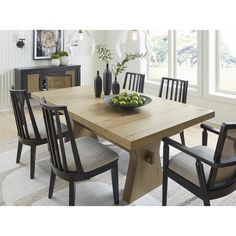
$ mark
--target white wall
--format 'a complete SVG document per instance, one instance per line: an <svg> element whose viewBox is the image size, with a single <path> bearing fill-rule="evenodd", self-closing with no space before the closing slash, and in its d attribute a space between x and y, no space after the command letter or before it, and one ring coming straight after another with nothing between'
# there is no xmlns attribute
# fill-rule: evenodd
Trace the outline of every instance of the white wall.
<svg viewBox="0 0 236 236"><path fill-rule="evenodd" d="M0 29L0 110L5 110L10 108L10 104L9 93L7 93L7 96L4 96L4 91L6 92L14 82L14 68L50 65L50 60L33 60L33 31L27 30L9 30L5 31ZM101 70L101 63L97 59L96 54L92 55L80 53L79 55L69 59L72 64L81 64L81 84L92 84L97 69ZM97 44L104 43L107 34L103 31L90 31L94 38ZM25 38L25 47L21 49L15 46L18 38ZM66 30L64 34L65 39L64 42L65 47L69 38L74 32Z"/></svg>

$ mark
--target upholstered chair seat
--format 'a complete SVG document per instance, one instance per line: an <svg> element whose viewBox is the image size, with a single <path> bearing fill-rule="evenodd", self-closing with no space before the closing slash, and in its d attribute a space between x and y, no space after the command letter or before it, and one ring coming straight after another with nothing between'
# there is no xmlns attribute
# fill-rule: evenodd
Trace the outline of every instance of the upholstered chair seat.
<svg viewBox="0 0 236 236"><path fill-rule="evenodd" d="M169 159L169 168L186 179L198 186L200 186L196 168L195 164L196 160L188 154L181 152ZM192 152L204 157L206 159L213 161L214 154L214 150L211 149L205 146L198 146L191 148ZM206 181L208 181L210 170L211 169L209 165L203 164Z"/></svg>
<svg viewBox="0 0 236 236"><path fill-rule="evenodd" d="M76 139L76 143L79 154L82 167L84 172L88 172L103 166L112 162L116 160L118 160L118 154L111 149L93 139L92 137L85 136L78 139ZM76 171L76 168L73 153L72 151L70 142L69 142L65 144L65 149L67 156L67 160L68 170L72 171Z"/></svg>
<svg viewBox="0 0 236 236"><path fill-rule="evenodd" d="M196 160L189 155L185 153L182 152L172 157L169 161L169 169L170 169L174 171L178 174L187 179L191 182L200 187L199 179L197 174L196 165L195 167ZM214 156L215 150L212 149L206 146L197 146L192 148L191 147L191 151L209 161L214 162ZM230 177L234 175L234 172L236 175L236 166L228 166L230 167L218 168L216 179L216 183L219 182L223 181ZM203 164L204 171L206 182L208 182L209 177L211 168L212 167L204 163Z"/></svg>
<svg viewBox="0 0 236 236"><path fill-rule="evenodd" d="M38 129L41 139L46 139L47 137L47 135L45 125L43 117L42 119L36 119L36 122ZM34 129L33 128L32 123L29 123L28 126L28 130L30 138L36 138L35 135ZM63 133L67 131L68 131L67 126L65 121L62 121L61 124L61 128Z"/></svg>

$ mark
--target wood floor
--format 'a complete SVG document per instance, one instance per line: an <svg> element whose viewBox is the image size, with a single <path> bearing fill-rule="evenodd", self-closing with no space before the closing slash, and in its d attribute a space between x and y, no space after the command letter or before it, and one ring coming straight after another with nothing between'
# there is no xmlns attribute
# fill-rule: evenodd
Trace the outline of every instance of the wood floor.
<svg viewBox="0 0 236 236"><path fill-rule="evenodd" d="M8 111L4 112L0 112L0 144L7 143L15 139L17 139L17 132L15 120L14 116L13 111ZM42 118L42 112L40 107L38 106L34 107L33 106L33 111L36 119L38 117Z"/></svg>
<svg viewBox="0 0 236 236"><path fill-rule="evenodd" d="M0 145L4 143L7 143L14 140L17 140L17 133L15 121L13 111L8 111L4 112L0 112ZM201 134L202 130L198 125L192 127L185 130L185 135L186 143L188 146L192 146L201 145ZM209 147L215 148L216 143L217 139L217 135L209 133ZM40 106L34 106L33 109L35 116L36 119L40 117L41 119L42 115ZM174 136L174 140L175 139L179 141L179 135Z"/></svg>

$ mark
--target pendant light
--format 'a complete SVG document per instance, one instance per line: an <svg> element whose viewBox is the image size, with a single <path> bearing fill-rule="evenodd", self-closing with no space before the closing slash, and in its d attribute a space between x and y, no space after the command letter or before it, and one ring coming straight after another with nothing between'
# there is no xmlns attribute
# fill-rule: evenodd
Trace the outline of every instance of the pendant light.
<svg viewBox="0 0 236 236"><path fill-rule="evenodd" d="M149 54L151 46L151 42L149 33L147 31L141 30L125 30L124 32L123 30L119 37L116 44L116 52L119 58L120 57L121 57L130 50L130 46L128 45L136 44L137 50L134 51L141 53L146 56Z"/></svg>

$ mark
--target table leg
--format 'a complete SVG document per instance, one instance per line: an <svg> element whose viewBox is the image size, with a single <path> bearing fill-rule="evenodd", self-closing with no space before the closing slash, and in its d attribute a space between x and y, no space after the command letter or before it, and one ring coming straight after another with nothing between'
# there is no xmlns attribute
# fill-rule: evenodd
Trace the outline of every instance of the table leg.
<svg viewBox="0 0 236 236"><path fill-rule="evenodd" d="M134 201L162 184L162 170L159 153L160 141L157 140L156 142L146 145L144 147L134 150L130 152L130 158L127 176L123 195L123 199L127 202L130 203Z"/></svg>
<svg viewBox="0 0 236 236"><path fill-rule="evenodd" d="M92 131L88 129L82 125L75 121L73 121L74 125L73 129L74 137L77 138L81 137L82 136L90 136L96 139L97 141L98 139L98 138L97 134Z"/></svg>

